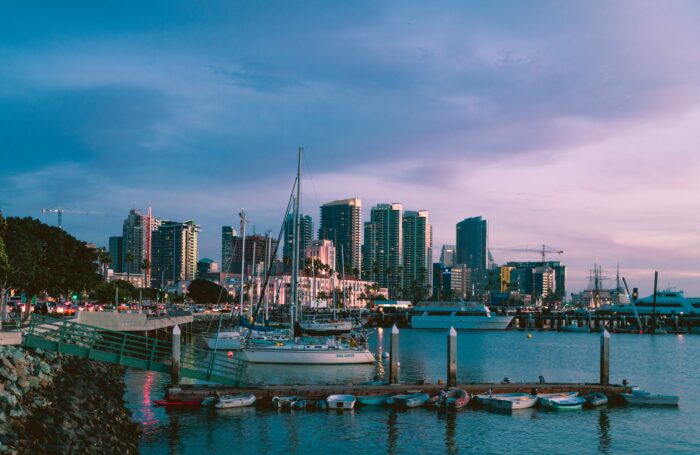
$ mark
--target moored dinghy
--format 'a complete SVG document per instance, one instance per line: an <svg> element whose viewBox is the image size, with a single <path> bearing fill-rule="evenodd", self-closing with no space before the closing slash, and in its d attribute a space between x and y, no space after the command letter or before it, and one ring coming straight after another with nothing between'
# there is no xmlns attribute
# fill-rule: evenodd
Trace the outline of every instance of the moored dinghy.
<svg viewBox="0 0 700 455"><path fill-rule="evenodd" d="M272 399L272 405L277 408L292 408L295 403L304 397L294 396L274 396Z"/></svg>
<svg viewBox="0 0 700 455"><path fill-rule="evenodd" d="M554 408L554 400L566 399L578 396L578 392L560 392L556 393L537 393L538 403L544 408Z"/></svg>
<svg viewBox="0 0 700 455"><path fill-rule="evenodd" d="M513 410L525 409L534 407L537 402L537 397L526 393L514 393L510 394L500 394L492 396L491 403L491 407L496 409Z"/></svg>
<svg viewBox="0 0 700 455"><path fill-rule="evenodd" d="M349 410L353 409L356 402L356 399L354 395L346 394L335 394L327 397L326 401L329 409L342 409Z"/></svg>
<svg viewBox="0 0 700 455"><path fill-rule="evenodd" d="M430 394L420 393L415 393L407 395L403 400L401 404L406 407L409 408L419 407L425 405L430 398Z"/></svg>
<svg viewBox="0 0 700 455"><path fill-rule="evenodd" d="M457 388L447 391L452 394L446 400L446 407L453 409L460 409L468 405L470 401L470 397L468 393L464 390Z"/></svg>
<svg viewBox="0 0 700 455"><path fill-rule="evenodd" d="M586 399L586 406L593 407L602 406L608 404L608 399L605 394L598 392L594 392L582 397Z"/></svg>
<svg viewBox="0 0 700 455"><path fill-rule="evenodd" d="M654 394L641 390L634 390L633 393L624 393L621 395L629 405L651 406L678 406L679 400L679 396Z"/></svg>
<svg viewBox="0 0 700 455"><path fill-rule="evenodd" d="M364 405L371 406L382 405L386 404L390 396L386 395L376 395L372 396L357 396L356 398L360 405Z"/></svg>
<svg viewBox="0 0 700 455"><path fill-rule="evenodd" d="M256 400L255 394L241 394L237 395L224 396L220 397L214 407L220 409L227 408L232 408L250 406L254 404Z"/></svg>

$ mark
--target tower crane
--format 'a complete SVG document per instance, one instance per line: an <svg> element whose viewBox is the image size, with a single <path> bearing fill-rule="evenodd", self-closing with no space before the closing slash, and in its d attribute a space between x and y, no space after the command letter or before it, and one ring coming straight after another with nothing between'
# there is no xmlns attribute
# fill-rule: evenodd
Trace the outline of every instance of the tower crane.
<svg viewBox="0 0 700 455"><path fill-rule="evenodd" d="M95 215L99 212L94 212L82 210L71 210L58 207L54 208L42 208L42 213L57 213L57 226L62 229L62 217L63 213L66 213L80 215Z"/></svg>
<svg viewBox="0 0 700 455"><path fill-rule="evenodd" d="M498 251L523 252L532 252L541 254L542 262L546 262L546 254L550 253L561 255L565 251L542 244L541 247L536 248L491 248L491 250Z"/></svg>

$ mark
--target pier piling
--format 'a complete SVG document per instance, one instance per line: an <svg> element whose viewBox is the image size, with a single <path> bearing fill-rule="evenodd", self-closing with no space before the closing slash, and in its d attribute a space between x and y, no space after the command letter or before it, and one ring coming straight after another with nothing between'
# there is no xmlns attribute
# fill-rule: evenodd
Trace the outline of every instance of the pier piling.
<svg viewBox="0 0 700 455"><path fill-rule="evenodd" d="M179 325L175 325L172 332L172 353L171 376L171 382L173 386L179 385L180 379L180 360L181 356L180 353L181 333Z"/></svg>
<svg viewBox="0 0 700 455"><path fill-rule="evenodd" d="M610 350L610 335L608 331L604 329L601 335L600 358L600 383L605 385L609 384L609 372Z"/></svg>
<svg viewBox="0 0 700 455"><path fill-rule="evenodd" d="M397 384L399 377L399 330L395 323L392 328L390 340L390 357L389 380L389 384Z"/></svg>
<svg viewBox="0 0 700 455"><path fill-rule="evenodd" d="M457 350L457 333L453 326L451 327L448 333L447 340L447 387L455 387L457 383L457 362L456 358Z"/></svg>

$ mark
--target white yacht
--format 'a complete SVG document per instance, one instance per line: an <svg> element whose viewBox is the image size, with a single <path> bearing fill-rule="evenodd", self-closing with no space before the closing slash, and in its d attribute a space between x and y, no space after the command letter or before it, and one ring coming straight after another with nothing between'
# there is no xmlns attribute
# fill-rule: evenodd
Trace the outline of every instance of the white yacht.
<svg viewBox="0 0 700 455"><path fill-rule="evenodd" d="M411 324L413 328L422 329L448 329L453 326L456 330L503 330L507 328L514 317L493 315L487 306L479 302L420 302L414 309Z"/></svg>
<svg viewBox="0 0 700 455"><path fill-rule="evenodd" d="M700 298L686 298L683 291L668 289L656 291L656 299L655 312L659 315L677 315L694 313L700 313ZM628 313L633 314L635 310L639 314L648 315L654 312L654 301L653 295L636 300L633 304L623 305L617 305L604 308L609 311L620 313Z"/></svg>
<svg viewBox="0 0 700 455"><path fill-rule="evenodd" d="M239 331L221 332L212 336L204 337L207 347L211 350L237 350L241 349L247 338L250 337L250 341L255 344L270 345L287 340L288 334L284 332L263 332L253 331L252 335L248 329L243 329Z"/></svg>

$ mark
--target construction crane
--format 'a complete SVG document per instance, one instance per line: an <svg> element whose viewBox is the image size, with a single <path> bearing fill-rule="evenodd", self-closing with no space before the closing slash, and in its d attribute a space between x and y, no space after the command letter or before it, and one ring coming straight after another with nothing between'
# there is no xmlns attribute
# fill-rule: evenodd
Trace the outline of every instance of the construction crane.
<svg viewBox="0 0 700 455"><path fill-rule="evenodd" d="M57 226L62 229L62 217L63 213L75 214L80 215L95 215L99 212L94 212L82 210L72 210L60 208L42 208L42 213L57 213Z"/></svg>
<svg viewBox="0 0 700 455"><path fill-rule="evenodd" d="M543 264L546 261L546 254L551 253L557 254L559 255L564 253L564 251L542 244L541 247L536 248L491 248L491 250L498 251L523 252L532 252L541 254Z"/></svg>

